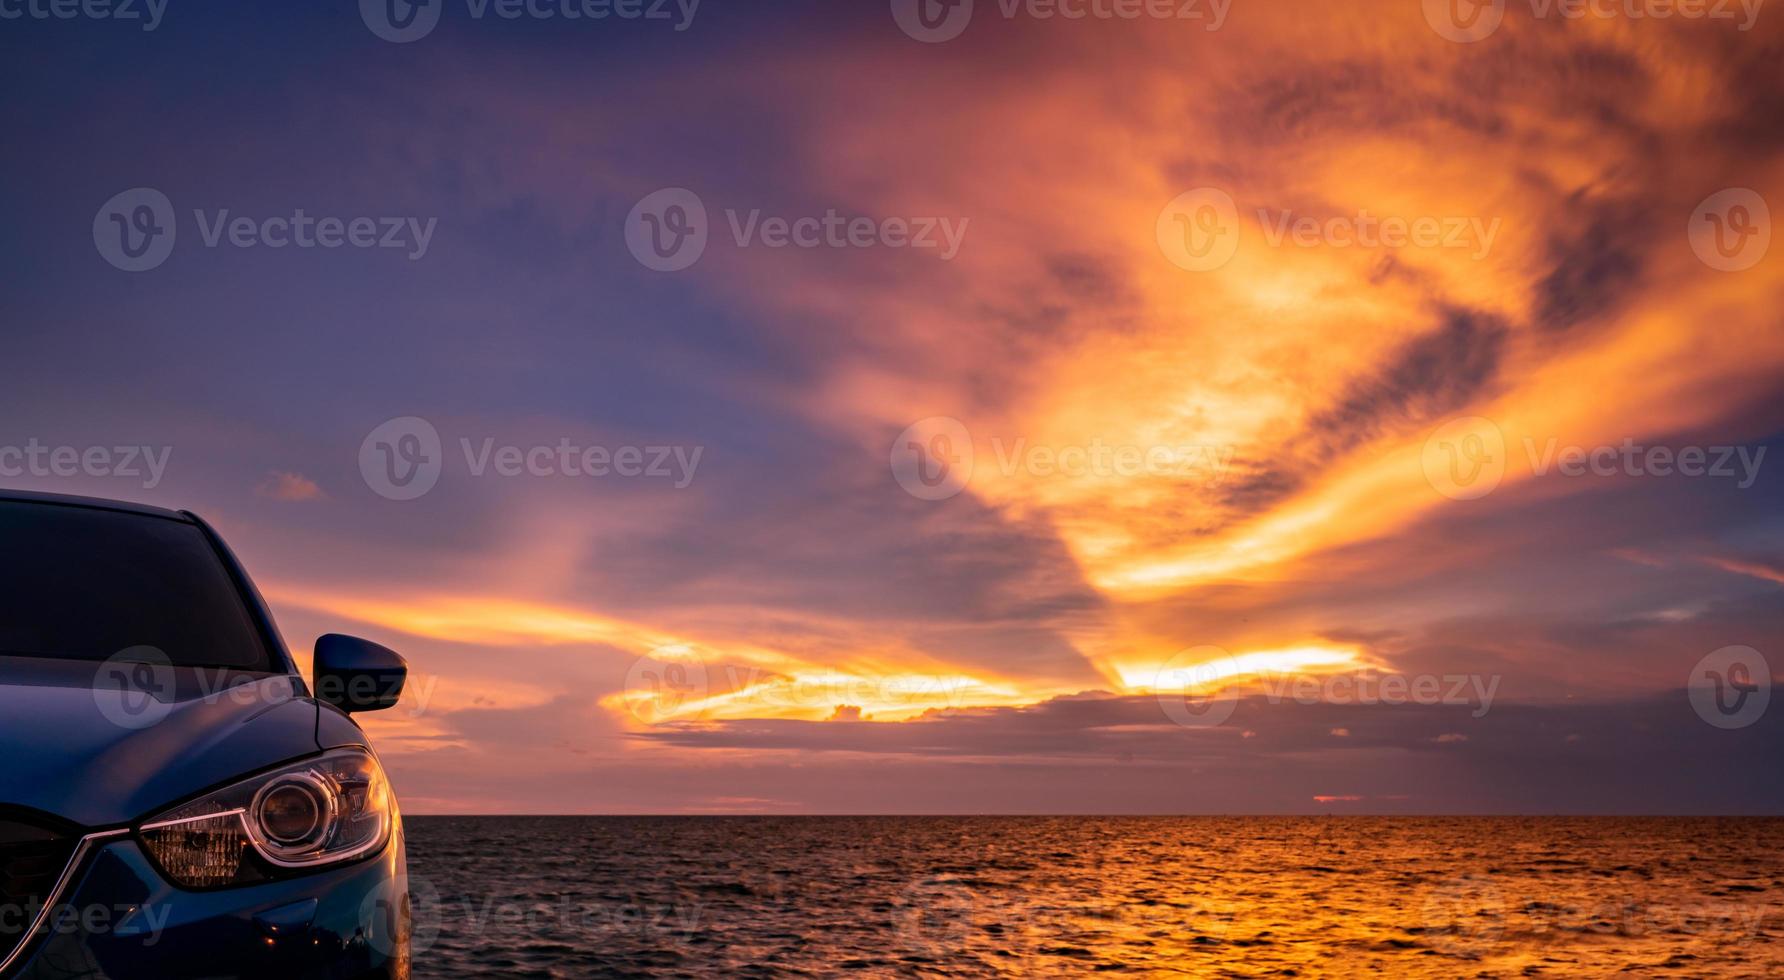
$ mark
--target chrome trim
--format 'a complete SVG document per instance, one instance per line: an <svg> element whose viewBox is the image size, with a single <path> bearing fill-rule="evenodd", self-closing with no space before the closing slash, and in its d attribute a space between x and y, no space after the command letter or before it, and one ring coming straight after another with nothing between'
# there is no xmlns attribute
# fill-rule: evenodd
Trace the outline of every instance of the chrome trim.
<svg viewBox="0 0 1784 980"><path fill-rule="evenodd" d="M196 823L234 816L241 817L245 816L246 811L243 807L190 817L174 819L145 824L140 829L144 832L192 823Z"/></svg>
<svg viewBox="0 0 1784 980"><path fill-rule="evenodd" d="M87 834L79 840L61 874L34 920L24 932L18 946L0 961L0 976L4 976L12 966L34 948L41 937L38 933L49 917L62 902L76 872L93 849L94 842L129 836L130 830L124 829Z"/></svg>
<svg viewBox="0 0 1784 980"><path fill-rule="evenodd" d="M381 764L376 755L364 746L342 746L327 750L315 756L212 790L207 797L238 789L258 780L264 784L256 789L256 800L263 786L289 774L315 774L313 763L338 754L355 753L370 761L384 785L388 808L382 815L380 832L373 838L349 850L319 854L300 860L288 860L272 853L275 848L264 839L248 809L240 807L200 815L143 824L139 829L144 832L167 827L234 817L239 823L250 847L265 862L283 870L305 870L347 863L381 851L395 837L397 822L396 802Z"/></svg>
<svg viewBox="0 0 1784 980"><path fill-rule="evenodd" d="M263 851L277 850L290 851L294 845L275 838L265 825L265 801L272 791L288 786L297 785L306 788L317 804L316 820L310 832L318 834L316 845L323 844L328 833L334 830L340 810L339 794L318 774L312 769L273 777L257 790L248 810L254 814L252 822L263 835L262 844Z"/></svg>

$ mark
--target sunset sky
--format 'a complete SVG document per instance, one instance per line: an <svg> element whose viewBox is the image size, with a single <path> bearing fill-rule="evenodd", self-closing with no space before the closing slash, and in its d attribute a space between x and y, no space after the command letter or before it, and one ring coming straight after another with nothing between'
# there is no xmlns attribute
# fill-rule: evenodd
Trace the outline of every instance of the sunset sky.
<svg viewBox="0 0 1784 980"><path fill-rule="evenodd" d="M1211 4L1198 19L1045 19L987 0L953 40L908 37L893 3L705 1L690 21L479 18L449 1L435 31L406 44L380 39L352 1L260 6L172 0L155 30L113 21L2 21L0 309L12 371L0 394L0 446L167 447L165 478L9 473L0 485L188 507L215 522L254 574L300 659L321 632L360 633L409 656L412 690L403 708L364 718L409 812L1748 812L1784 810L1784 703L1738 730L1705 723L1684 689L1706 655L1749 646L1784 675L1784 247L1719 254L1703 205L1731 188L1784 208L1784 8L1706 20L1543 14L1512 0L1489 37L1449 41L1418 1ZM395 217L432 230L424 248L275 248L206 241L220 213L263 219ZM95 245L107 200L136 187L164 192L179 224L171 256L147 272L116 269ZM662 449L669 476L477 475L477 452L557 446ZM387 499L361 464L374 429L414 416L442 439L439 482L416 500ZM677 272L645 267L635 204L679 187L705 208L706 250ZM1387 705L1269 698L1287 682L1386 676L1467 684L1467 703ZM872 246L771 247L771 218L872 218ZM1629 472L1649 447L1699 448L1720 473ZM1442 229L1435 241L1351 241L1382 219ZM1616 447L1616 472L1563 471L1566 447ZM889 243L887 218L933 229L934 248ZM1182 709L1185 686L1232 713L1216 725Z"/></svg>

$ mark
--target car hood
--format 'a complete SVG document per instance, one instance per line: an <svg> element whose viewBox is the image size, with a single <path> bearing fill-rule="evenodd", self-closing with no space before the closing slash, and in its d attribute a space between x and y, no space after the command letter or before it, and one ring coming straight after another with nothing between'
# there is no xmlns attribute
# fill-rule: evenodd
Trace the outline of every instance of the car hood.
<svg viewBox="0 0 1784 980"><path fill-rule="evenodd" d="M114 826L149 817L169 805L238 777L317 751L318 708L295 677L142 665L128 665L0 656L0 743L7 757L0 767L0 806L15 805L42 811L89 828Z"/></svg>

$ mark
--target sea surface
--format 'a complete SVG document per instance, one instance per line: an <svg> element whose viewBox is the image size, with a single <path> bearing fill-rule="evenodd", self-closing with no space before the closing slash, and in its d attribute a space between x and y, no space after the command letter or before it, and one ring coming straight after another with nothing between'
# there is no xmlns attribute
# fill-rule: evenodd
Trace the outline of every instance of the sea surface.
<svg viewBox="0 0 1784 980"><path fill-rule="evenodd" d="M1476 818L771 818L438 818L407 821L418 977L503 977L1054 976L1109 974L1205 977L1312 976L1461 977L1784 977L1784 819Z"/></svg>

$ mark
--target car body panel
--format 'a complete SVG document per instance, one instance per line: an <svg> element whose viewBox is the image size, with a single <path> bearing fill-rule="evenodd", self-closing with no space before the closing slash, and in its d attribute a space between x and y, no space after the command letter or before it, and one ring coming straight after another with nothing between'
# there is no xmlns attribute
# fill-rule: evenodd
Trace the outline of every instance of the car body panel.
<svg viewBox="0 0 1784 980"><path fill-rule="evenodd" d="M272 672L186 667L134 658L100 661L0 655L0 812L82 841L51 893L52 906L37 931L10 956L0 947L0 978L254 977L258 980L370 980L409 976L406 848L399 810L393 798L391 840L375 854L312 871L296 871L269 881L201 890L181 888L167 880L143 851L136 835L141 824L205 793L327 749L371 745L349 714L312 698L264 602L236 558L208 525L189 513L118 502L0 490L0 506L9 501L96 508L192 524L204 530L267 647Z"/></svg>
<svg viewBox="0 0 1784 980"><path fill-rule="evenodd" d="M186 892L166 883L133 838L122 838L105 844L88 861L65 903L73 912L62 925L52 927L13 976L15 980L89 980L94 977L252 977L258 980L347 980L408 975L407 910L397 886L405 888L405 842L400 831L377 857L320 873L252 886L207 892Z"/></svg>
<svg viewBox="0 0 1784 980"><path fill-rule="evenodd" d="M95 674L108 666L89 662L0 657L0 743L8 747L9 760L0 770L0 801L47 812L87 828L127 824L223 782L319 751L315 735L318 704L295 695L289 677L238 675L241 682L221 691L212 688L220 674L183 668L156 668L169 683L160 694L95 686Z"/></svg>
<svg viewBox="0 0 1784 980"><path fill-rule="evenodd" d="M315 738L321 749L331 749L350 746L370 746L363 731L348 714L329 704L314 701L318 710L316 721Z"/></svg>
<svg viewBox="0 0 1784 980"><path fill-rule="evenodd" d="M84 507L150 516L179 521L190 521L190 515L183 512L146 504L73 495L11 489L0 489L0 500L10 500Z"/></svg>

